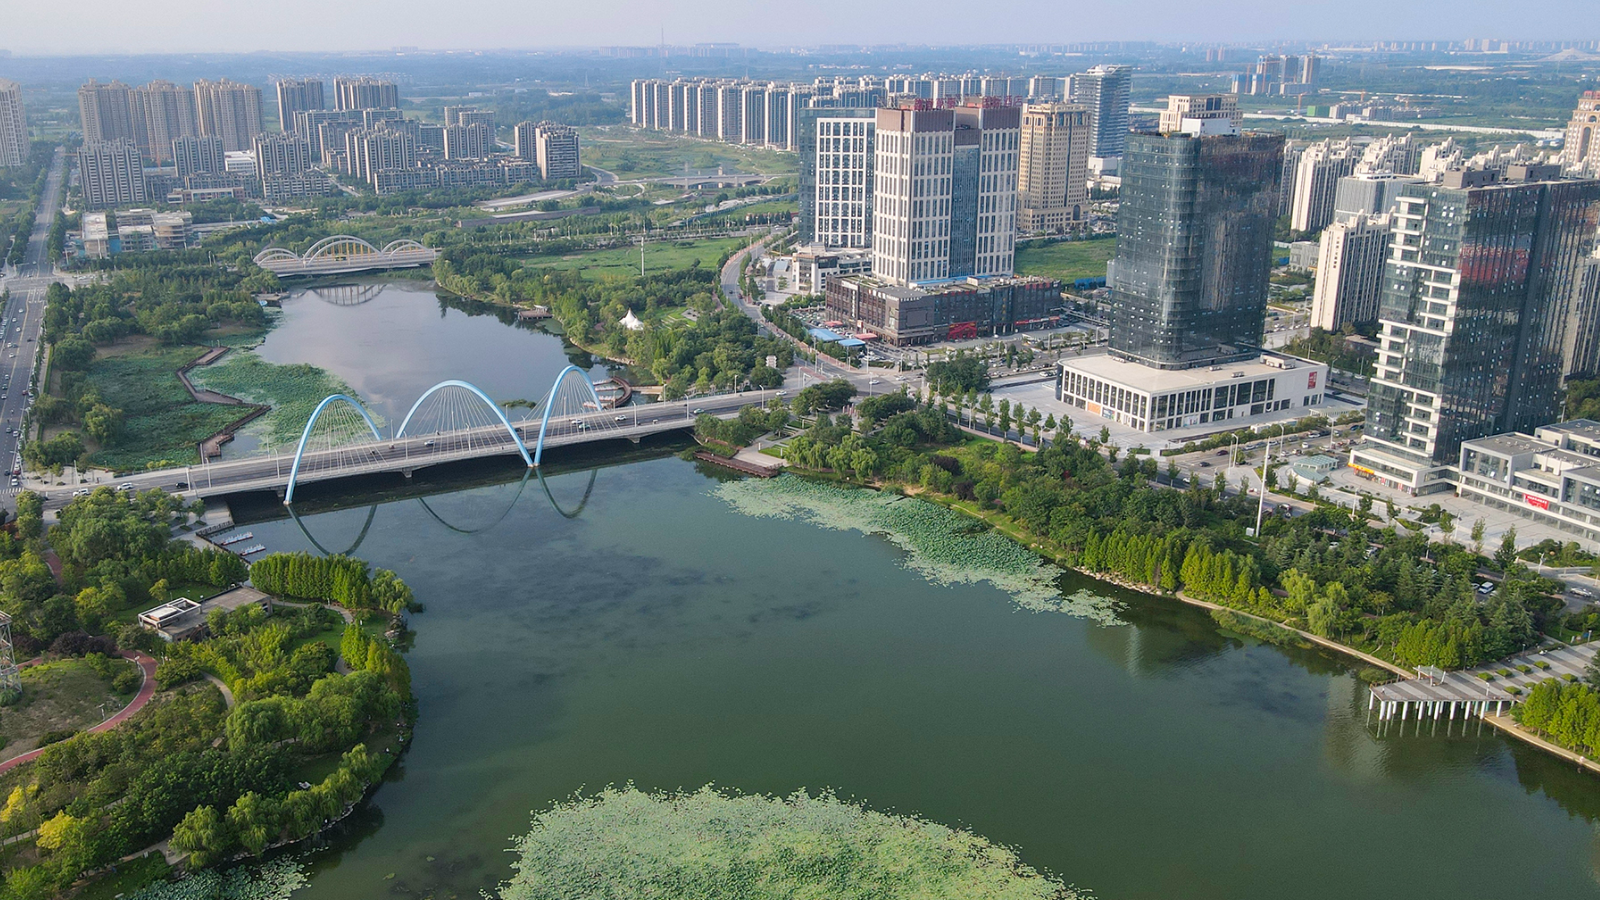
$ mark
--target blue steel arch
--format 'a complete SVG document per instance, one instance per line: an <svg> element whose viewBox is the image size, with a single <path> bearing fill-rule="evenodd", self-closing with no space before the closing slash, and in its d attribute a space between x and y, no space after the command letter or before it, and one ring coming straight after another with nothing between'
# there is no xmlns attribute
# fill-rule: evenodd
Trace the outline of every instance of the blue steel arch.
<svg viewBox="0 0 1600 900"><path fill-rule="evenodd" d="M596 410L604 409L601 401L585 371L574 365L569 365L559 373L546 397L539 430L534 457L530 465L536 466L540 464L548 424L556 394L565 378L570 374L574 374L581 378L595 404Z"/></svg>
<svg viewBox="0 0 1600 900"><path fill-rule="evenodd" d="M434 393L446 387L458 387L468 390L484 402L495 415L505 428L526 464L531 468L537 463L529 457L525 445L501 408L477 387L467 382L453 379L441 382L431 387L421 395L408 412L396 434L397 439L404 437L410 421L423 402Z"/></svg>
<svg viewBox="0 0 1600 900"><path fill-rule="evenodd" d="M316 422L326 407L336 401L342 401L354 408L369 427L375 440L381 441L382 437L373 419L360 403L345 394L340 393L329 396L321 401L310 416L297 446L286 490L284 503L288 504L292 502L300 466L306 443Z"/></svg>

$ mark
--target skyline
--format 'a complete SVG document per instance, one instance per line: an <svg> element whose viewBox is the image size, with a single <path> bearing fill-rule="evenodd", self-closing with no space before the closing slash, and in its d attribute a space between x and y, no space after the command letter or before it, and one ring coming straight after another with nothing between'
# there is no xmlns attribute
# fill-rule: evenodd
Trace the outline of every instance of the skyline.
<svg viewBox="0 0 1600 900"><path fill-rule="evenodd" d="M903 17L903 7L886 3L813 0L802 19L792 16L793 6L765 0L659 0L600 0L583 6L539 10L536 20L527 7L505 0L462 0L450 7L459 14L439 19L435 5L412 0L330 6L299 0L276 3L270 17L227 5L201 6L169 0L149 0L136 18L106 0L77 3L70 27L49 7L19 5L5 13L8 26L0 49L19 57L115 54L389 52L558 50L591 47L734 43L753 49L800 48L838 44L956 46L1126 41L1209 44L1243 44L1280 42L1447 41L1487 37L1499 40L1594 40L1600 31L1576 35L1553 24L1592 22L1590 4L1576 0L1546 0L1510 22L1501 17L1502 5L1476 0L1456 4L1447 22L1423 5L1395 5L1369 0L1287 7L1258 0L1237 0L1213 5L1204 21L1194 21L1191 7L1176 0L1133 0L1115 7L1083 3L1067 7L1034 0L997 0L975 21L965 6L946 0L922 3L914 20Z"/></svg>

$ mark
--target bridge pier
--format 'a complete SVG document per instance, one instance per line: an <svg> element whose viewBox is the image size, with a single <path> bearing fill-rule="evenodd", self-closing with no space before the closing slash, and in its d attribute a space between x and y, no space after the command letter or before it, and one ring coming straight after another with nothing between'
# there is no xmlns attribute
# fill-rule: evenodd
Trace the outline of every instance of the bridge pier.
<svg viewBox="0 0 1600 900"><path fill-rule="evenodd" d="M414 469L409 468L401 469L401 473L406 481L410 481L413 477Z"/></svg>

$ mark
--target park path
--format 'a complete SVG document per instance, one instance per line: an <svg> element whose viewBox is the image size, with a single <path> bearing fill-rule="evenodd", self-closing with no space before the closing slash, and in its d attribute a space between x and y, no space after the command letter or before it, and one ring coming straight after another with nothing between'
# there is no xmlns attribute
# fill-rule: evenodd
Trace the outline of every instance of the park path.
<svg viewBox="0 0 1600 900"><path fill-rule="evenodd" d="M133 699L121 710L90 729L86 733L100 733L117 727L142 709L154 696L156 689L155 675L156 661L145 653L138 651L123 652L119 655L134 661L139 667L142 675L141 687ZM0 774L33 760L48 749L48 745L0 762Z"/></svg>

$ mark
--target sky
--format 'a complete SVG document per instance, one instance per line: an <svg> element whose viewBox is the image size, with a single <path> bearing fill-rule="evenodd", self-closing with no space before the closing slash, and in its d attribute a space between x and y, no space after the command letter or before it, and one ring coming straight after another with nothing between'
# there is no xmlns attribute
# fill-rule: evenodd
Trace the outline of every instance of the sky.
<svg viewBox="0 0 1600 900"><path fill-rule="evenodd" d="M1508 17L1505 0L1007 0L791 0L383 0L75 0L65 8L39 0L0 0L0 49L22 54L384 50L405 45L428 49L492 49L657 44L664 34L669 45L717 41L760 47L806 46L829 43L1003 44L1117 40L1244 42L1287 40L1459 39L1469 37L1512 39L1600 39L1593 0L1537 0L1516 4L1518 15Z"/></svg>

